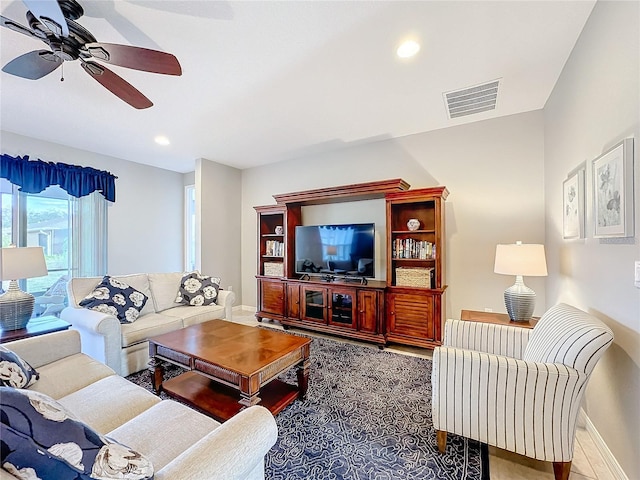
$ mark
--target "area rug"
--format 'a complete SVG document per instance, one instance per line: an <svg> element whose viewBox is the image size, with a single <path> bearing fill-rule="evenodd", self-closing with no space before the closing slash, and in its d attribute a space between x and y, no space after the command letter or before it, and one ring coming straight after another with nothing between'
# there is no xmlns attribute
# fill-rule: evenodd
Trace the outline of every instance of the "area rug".
<svg viewBox="0 0 640 480"><path fill-rule="evenodd" d="M277 442L265 459L266 480L489 480L486 446L482 446L477 442L449 434L446 454L438 453L431 417L431 360L382 351L373 347L345 343L328 339L313 337L311 348L311 368L306 401L296 401L276 416L279 434ZM149 373L144 371L126 378L151 389ZM165 379L182 373L178 367L168 366ZM297 383L293 369L280 378L291 383Z"/></svg>

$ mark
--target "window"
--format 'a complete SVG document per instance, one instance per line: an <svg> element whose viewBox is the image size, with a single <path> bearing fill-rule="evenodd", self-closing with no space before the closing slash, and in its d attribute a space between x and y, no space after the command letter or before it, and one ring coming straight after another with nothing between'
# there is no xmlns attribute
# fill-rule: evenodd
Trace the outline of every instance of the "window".
<svg viewBox="0 0 640 480"><path fill-rule="evenodd" d="M2 248L13 244L20 247L29 246L39 246L43 247L48 273L46 277L19 280L20 288L36 296L36 305L34 315L59 313L64 307L60 297L66 297L66 283L70 277L100 276L106 273L107 257L107 202L99 191L79 198L71 196L58 186L53 185L36 194L22 192L14 185L4 178L0 178L0 207L2 214ZM45 300L57 301L57 305L45 304ZM46 293L47 298L37 298ZM56 296L53 300L47 297ZM2 287L7 287L8 281Z"/></svg>
<svg viewBox="0 0 640 480"><path fill-rule="evenodd" d="M195 185L190 185L185 187L185 258L184 263L185 267L185 271L192 271L196 269L196 215L195 206L196 202L195 195Z"/></svg>
<svg viewBox="0 0 640 480"><path fill-rule="evenodd" d="M13 185L5 179L0 179L2 222L2 247L7 247L12 244L19 246L39 246L43 247L48 273L46 277L21 280L20 285L22 289L35 295L40 295L50 288L60 277L71 275L71 267L69 250L70 244L70 232L71 220L69 195L63 190L57 186L49 187L39 194L28 194L19 191L17 186Z"/></svg>

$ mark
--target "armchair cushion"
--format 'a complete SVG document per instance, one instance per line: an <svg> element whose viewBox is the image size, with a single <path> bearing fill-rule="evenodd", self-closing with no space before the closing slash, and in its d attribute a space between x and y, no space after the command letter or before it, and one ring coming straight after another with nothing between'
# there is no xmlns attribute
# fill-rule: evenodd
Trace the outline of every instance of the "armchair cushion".
<svg viewBox="0 0 640 480"><path fill-rule="evenodd" d="M547 311L535 327L524 352L523 359L535 362L552 363L562 363L584 373L590 374L601 354L613 342L613 333L606 325L585 312L574 307L564 304L558 304Z"/></svg>
<svg viewBox="0 0 640 480"><path fill-rule="evenodd" d="M137 480L153 478L153 467L148 459L124 446L102 436L83 423L75 419L71 413L51 398L39 392L1 387L2 391L1 399L2 417L3 450L3 467L7 469L7 463L19 470L28 467L33 468L39 478L64 479L115 478Z"/></svg>
<svg viewBox="0 0 640 480"><path fill-rule="evenodd" d="M214 304L217 298L221 279L218 277L213 277L202 275L198 272L192 272L183 276L181 282L176 299L176 303L197 306L209 305Z"/></svg>
<svg viewBox="0 0 640 480"><path fill-rule="evenodd" d="M32 385L38 380L39 376L38 372L28 363L22 359L15 353L0 345L0 385L15 388L25 388Z"/></svg>
<svg viewBox="0 0 640 480"><path fill-rule="evenodd" d="M121 323L132 323L138 318L148 299L148 296L120 280L114 278L109 276L105 276L92 292L79 302L80 306L116 316Z"/></svg>

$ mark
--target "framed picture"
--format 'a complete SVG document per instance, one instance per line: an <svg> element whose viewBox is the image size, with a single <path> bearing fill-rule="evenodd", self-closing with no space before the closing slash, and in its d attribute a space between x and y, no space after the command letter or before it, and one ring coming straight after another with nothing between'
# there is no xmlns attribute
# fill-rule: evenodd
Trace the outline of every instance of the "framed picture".
<svg viewBox="0 0 640 480"><path fill-rule="evenodd" d="M575 239L584 238L585 222L584 217L585 211L584 207L585 203L584 185L585 171L583 167L569 175L567 179L563 182L563 239Z"/></svg>
<svg viewBox="0 0 640 480"><path fill-rule="evenodd" d="M593 161L594 197L594 237L598 238L613 237L629 237L634 235L634 218L633 179L633 137L623 141Z"/></svg>

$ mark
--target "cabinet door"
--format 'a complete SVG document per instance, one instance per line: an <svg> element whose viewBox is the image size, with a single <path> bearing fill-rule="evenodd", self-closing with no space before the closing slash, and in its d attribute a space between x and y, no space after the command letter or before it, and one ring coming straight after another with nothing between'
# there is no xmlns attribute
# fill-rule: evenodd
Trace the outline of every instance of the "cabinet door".
<svg viewBox="0 0 640 480"><path fill-rule="evenodd" d="M328 308L327 301L327 288L308 286L301 286L301 319L327 324L327 312Z"/></svg>
<svg viewBox="0 0 640 480"><path fill-rule="evenodd" d="M280 316L284 316L284 303L285 283L280 280L275 280L259 279L260 291L259 289L260 310L265 313L269 313Z"/></svg>
<svg viewBox="0 0 640 480"><path fill-rule="evenodd" d="M388 294L387 302L387 322L388 334L395 335L423 340L435 340L434 315L434 296L425 291L414 293L392 293Z"/></svg>
<svg viewBox="0 0 640 480"><path fill-rule="evenodd" d="M296 283L292 284L290 282L287 286L287 318L298 319L300 318L300 285Z"/></svg>
<svg viewBox="0 0 640 480"><path fill-rule="evenodd" d="M346 327L356 329L356 293L355 289L346 289L328 288L329 304L328 324L332 325Z"/></svg>
<svg viewBox="0 0 640 480"><path fill-rule="evenodd" d="M358 330L360 331L372 333L379 333L378 322L380 305L379 304L382 297L380 293L374 290L359 290L358 293L357 307L358 311Z"/></svg>

